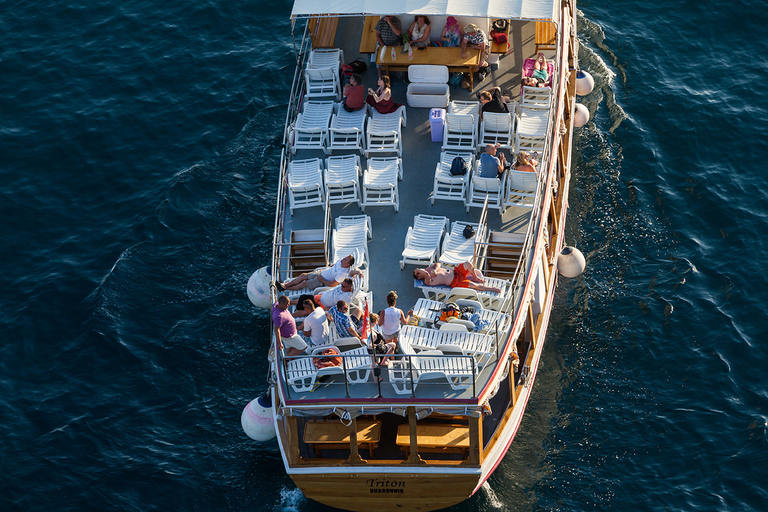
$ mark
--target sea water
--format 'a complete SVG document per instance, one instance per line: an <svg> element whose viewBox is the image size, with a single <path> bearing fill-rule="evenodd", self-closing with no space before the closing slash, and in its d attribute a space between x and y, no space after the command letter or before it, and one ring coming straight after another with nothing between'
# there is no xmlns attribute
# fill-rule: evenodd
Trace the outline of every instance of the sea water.
<svg viewBox="0 0 768 512"><path fill-rule="evenodd" d="M193 510L316 511L329 509L303 497L285 474L275 443L254 443L243 434L238 417L244 406L265 389L269 318L246 301L245 282L269 257L282 128L293 71L288 2L43 2L6 2L0 22L4 43L0 52L1 208L0 507L4 510ZM580 278L560 281L542 361L523 424L512 449L486 486L452 511L768 510L766 343L766 123L766 13L759 3L593 1L579 4L580 64L595 77L595 91L580 100L590 109L591 121L576 132L566 242L584 252L589 267Z"/></svg>

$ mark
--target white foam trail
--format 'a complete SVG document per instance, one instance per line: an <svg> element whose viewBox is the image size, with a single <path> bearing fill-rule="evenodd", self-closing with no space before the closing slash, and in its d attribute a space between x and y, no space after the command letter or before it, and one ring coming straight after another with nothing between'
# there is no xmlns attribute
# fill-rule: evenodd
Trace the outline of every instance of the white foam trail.
<svg viewBox="0 0 768 512"><path fill-rule="evenodd" d="M299 507L305 503L306 499L301 491L297 488L291 488L283 487L280 492L280 503L277 504L274 509L275 512L299 512Z"/></svg>
<svg viewBox="0 0 768 512"><path fill-rule="evenodd" d="M487 480L481 487L485 493L491 506L496 509L503 509L503 503L498 497L491 487Z"/></svg>

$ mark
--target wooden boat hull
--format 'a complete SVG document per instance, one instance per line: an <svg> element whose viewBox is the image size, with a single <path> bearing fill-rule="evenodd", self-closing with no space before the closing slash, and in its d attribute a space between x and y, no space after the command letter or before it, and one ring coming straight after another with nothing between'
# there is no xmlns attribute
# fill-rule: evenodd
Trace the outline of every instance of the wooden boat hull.
<svg viewBox="0 0 768 512"><path fill-rule="evenodd" d="M479 474L459 475L453 474L393 473L352 473L343 474L294 474L290 476L297 486L304 494L321 503L344 510L368 512L375 508L378 512L401 511L417 511L424 512L442 509L463 501L471 496L478 484L480 478Z"/></svg>

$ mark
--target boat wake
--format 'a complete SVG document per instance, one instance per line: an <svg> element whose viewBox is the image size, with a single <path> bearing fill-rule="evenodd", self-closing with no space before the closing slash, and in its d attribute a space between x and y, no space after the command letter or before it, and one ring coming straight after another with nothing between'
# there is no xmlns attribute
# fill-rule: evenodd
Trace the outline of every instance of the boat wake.
<svg viewBox="0 0 768 512"><path fill-rule="evenodd" d="M280 491L280 501L273 509L274 512L298 512L303 504L306 503L306 499L302 492L297 488L293 488L283 487Z"/></svg>
<svg viewBox="0 0 768 512"><path fill-rule="evenodd" d="M617 74L611 68L604 58L592 48L596 48L610 59L611 65L617 69L621 76L622 87L629 88L626 71L623 65L619 64L616 54L605 44L605 34L601 27L579 13L578 21L580 42L579 49L579 65L581 69L590 71L595 81L595 87L590 94L579 100L590 109L590 119L594 118L599 104L604 98L611 121L611 125L607 132L613 133L628 116L620 105L616 102L615 93L611 86Z"/></svg>
<svg viewBox="0 0 768 512"><path fill-rule="evenodd" d="M499 498L491 487L487 480L481 487L485 494L488 500L489 505L494 509L501 509L504 507L504 503Z"/></svg>

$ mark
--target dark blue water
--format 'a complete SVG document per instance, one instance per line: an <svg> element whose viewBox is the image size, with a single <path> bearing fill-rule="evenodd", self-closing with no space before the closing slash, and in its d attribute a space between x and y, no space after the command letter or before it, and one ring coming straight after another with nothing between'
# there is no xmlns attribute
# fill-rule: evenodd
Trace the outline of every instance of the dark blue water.
<svg viewBox="0 0 768 512"><path fill-rule="evenodd" d="M5 2L0 20L0 171L2 178L0 266L0 510L201 510L316 511L328 509L304 498L284 473L275 445L252 443L240 430L239 415L246 403L265 389L268 322L245 298L247 276L267 260L286 94L292 77L289 2L138 2ZM766 212L767 106L762 86L768 67L765 11L759 3L597 1L580 3L580 63L596 77L596 90L584 99L593 120L577 134L567 239L587 255L589 269L580 279L562 281L533 398L515 445L485 488L454 511L527 510L681 510L768 511L768 386L766 382Z"/></svg>

